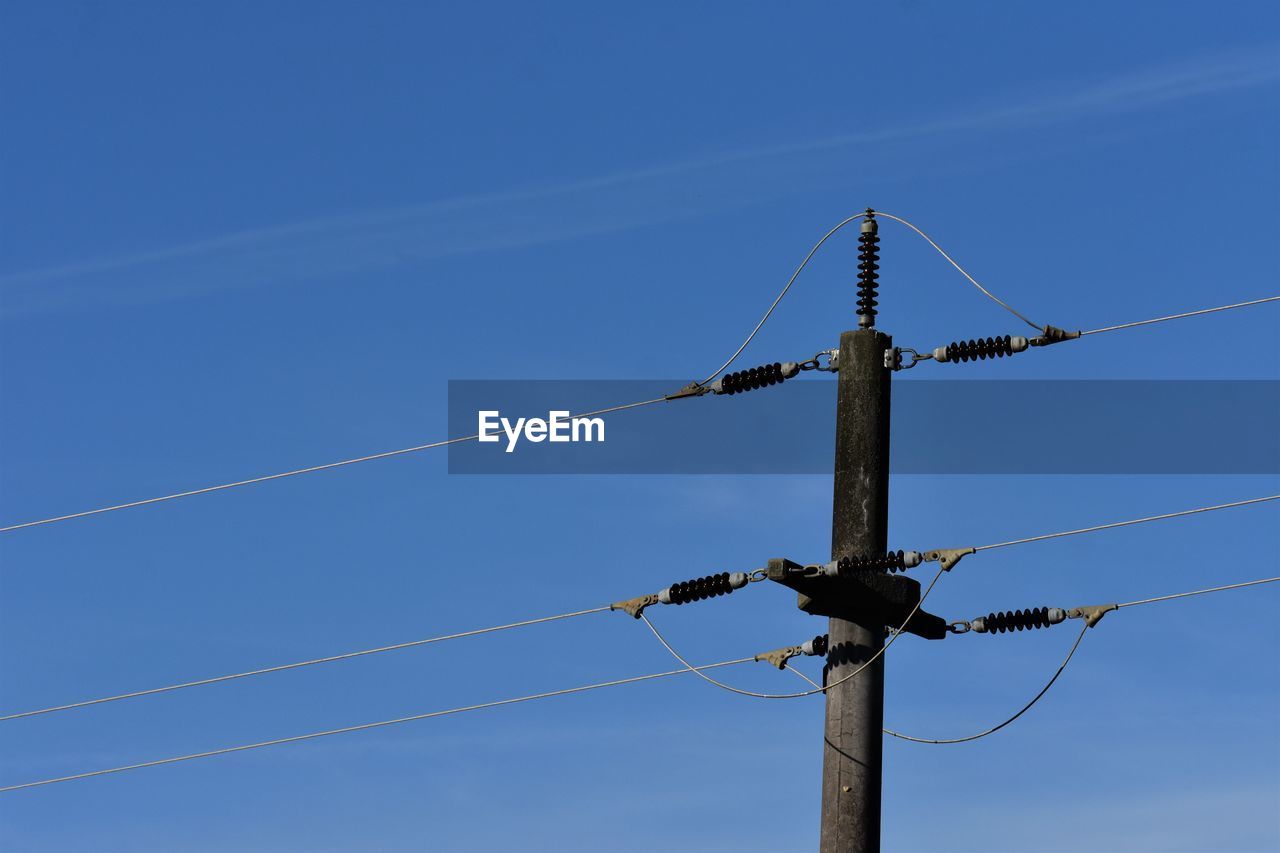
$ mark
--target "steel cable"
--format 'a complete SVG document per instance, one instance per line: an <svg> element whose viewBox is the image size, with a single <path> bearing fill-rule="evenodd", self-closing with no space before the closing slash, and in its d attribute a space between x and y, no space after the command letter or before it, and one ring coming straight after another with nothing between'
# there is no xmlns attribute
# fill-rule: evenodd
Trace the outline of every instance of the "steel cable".
<svg viewBox="0 0 1280 853"><path fill-rule="evenodd" d="M543 617L512 623L340 654L181 683L155 688L0 716L0 722L58 712L121 700L158 694L315 665L475 636L602 612L610 611L608 605L596 608Z"/></svg>
<svg viewBox="0 0 1280 853"><path fill-rule="evenodd" d="M755 658L741 658L697 667L691 667L500 700L374 722L224 748L30 782L0 787L1 793L181 762L365 730L496 707L585 692L610 687L652 680L671 676L752 662Z"/></svg>

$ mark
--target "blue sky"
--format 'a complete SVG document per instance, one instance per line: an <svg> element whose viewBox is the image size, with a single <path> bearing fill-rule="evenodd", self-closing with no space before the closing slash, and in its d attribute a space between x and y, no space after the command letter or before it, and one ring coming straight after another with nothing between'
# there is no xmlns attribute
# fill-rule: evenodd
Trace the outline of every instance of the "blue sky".
<svg viewBox="0 0 1280 853"><path fill-rule="evenodd" d="M735 347L817 236L868 204L913 219L1013 304L1062 327L1093 327L1278 293L1280 16L1269 4L946 4L918 1L867 6L509 4L6 4L0 15L3 117L0 267L0 521L11 523L443 438L447 380L463 378L689 378L705 374ZM826 557L831 483L826 477L450 477L444 455L429 453L0 536L0 710L17 710L597 605L714 571L756 567L770 556ZM741 700L688 677L0 796L0 841L18 851L690 850L804 850L816 845L822 703ZM957 748L886 744L885 850L996 851L1094 849L1134 851L1280 850L1280 673L1274 587L1124 611L1102 623L1044 703L1001 735ZM672 663L640 625L612 613L529 630L0 725L0 785L665 669ZM1138 598L1276 574L1276 509L1264 506L981 555L944 579L928 609L958 619L1000 609ZM894 478L891 541L904 547L985 542L1277 492L1273 477L909 477ZM887 723L946 737L991 725L1037 690L1071 642L1065 628L1011 638L904 639L889 652ZM966 378L1277 378L1277 310L1270 306L1107 336L967 369ZM1019 330L915 237L886 223L881 326L909 346ZM756 589L730 599L654 614L669 637L701 662L799 642L820 630L782 589ZM812 354L853 324L853 235L821 254L744 357L749 364ZM795 685L762 667L733 672L736 682L772 690ZM1036 429L1014 398L993 429ZM1221 431L1187 443L1230 441L1230 412Z"/></svg>

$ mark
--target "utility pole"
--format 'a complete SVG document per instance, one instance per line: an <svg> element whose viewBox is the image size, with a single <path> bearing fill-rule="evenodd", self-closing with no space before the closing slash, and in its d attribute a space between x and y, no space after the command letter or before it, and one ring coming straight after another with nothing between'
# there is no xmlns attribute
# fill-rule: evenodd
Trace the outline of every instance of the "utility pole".
<svg viewBox="0 0 1280 853"><path fill-rule="evenodd" d="M843 332L838 353L831 363L838 375L831 563L824 567L805 566L785 559L770 559L766 577L796 591L800 610L829 619L825 680L826 712L824 731L820 851L824 853L878 853L880 846L883 741L884 661L882 655L888 625L925 639L940 640L948 634L945 620L919 609L921 588L917 580L893 572L903 568L904 552L887 552L891 376L898 362L890 337L874 329L878 280L878 230L873 211L868 210L860 230L858 330Z"/></svg>
<svg viewBox="0 0 1280 853"><path fill-rule="evenodd" d="M891 338L871 328L842 333L839 357L832 541L832 560L851 554L882 554L886 552L889 482L890 370L885 367L884 354L892 345ZM824 853L873 853L880 850L880 835L883 739L884 660L882 656L856 676L826 691L820 850ZM829 619L829 645L826 684L833 684L855 670L881 649L885 640L886 614L877 599L859 596Z"/></svg>

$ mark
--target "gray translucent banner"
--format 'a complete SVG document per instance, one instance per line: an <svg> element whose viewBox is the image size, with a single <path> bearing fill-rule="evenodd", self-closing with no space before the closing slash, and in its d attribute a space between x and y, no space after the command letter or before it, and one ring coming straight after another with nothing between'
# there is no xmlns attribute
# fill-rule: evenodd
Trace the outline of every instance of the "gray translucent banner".
<svg viewBox="0 0 1280 853"><path fill-rule="evenodd" d="M893 384L891 471L903 474L1280 474L1280 381L1230 381L1092 380L1019 381L901 380ZM522 434L513 447L500 425L494 442L462 442L449 446L449 471L462 474L830 474L834 455L835 379L816 380L802 379L740 395L677 399L603 416L603 440L580 424L576 441L533 441ZM456 380L449 383L449 436L476 435L480 411L497 411L513 427L519 418L548 418L550 412L583 412L664 396L686 383L680 380ZM573 435L567 424L558 430L567 438Z"/></svg>

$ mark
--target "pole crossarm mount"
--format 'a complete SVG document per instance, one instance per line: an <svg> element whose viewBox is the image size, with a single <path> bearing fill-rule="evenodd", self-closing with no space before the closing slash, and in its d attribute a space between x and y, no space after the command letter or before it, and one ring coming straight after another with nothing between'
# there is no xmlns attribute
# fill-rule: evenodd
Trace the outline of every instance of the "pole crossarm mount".
<svg viewBox="0 0 1280 853"><path fill-rule="evenodd" d="M849 619L870 617L884 619L884 624L896 627L906 621L903 631L927 639L944 639L948 632L946 620L919 609L907 622L907 616L920 600L921 587L919 582L909 577L876 572L865 572L854 576L833 578L820 575L814 569L786 559L770 559L765 570L767 578L797 592L799 609L812 615Z"/></svg>

